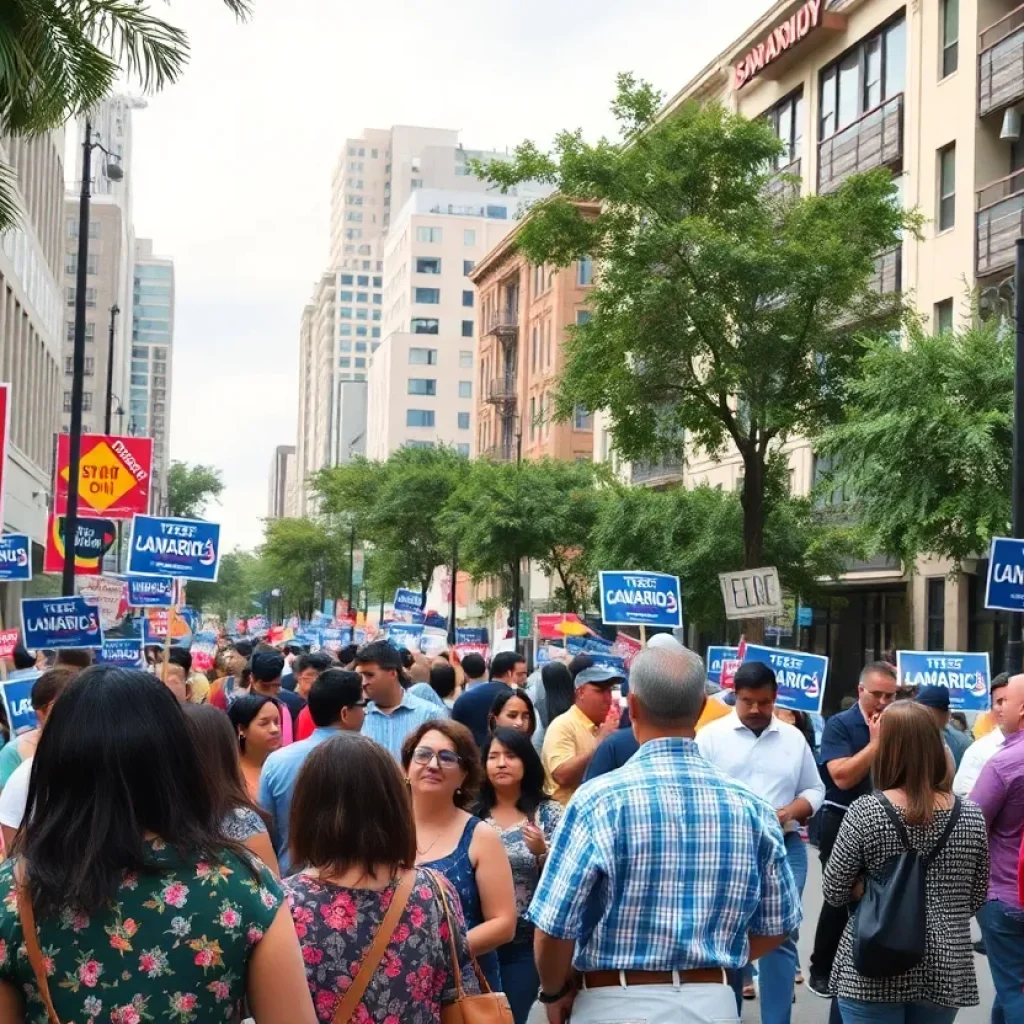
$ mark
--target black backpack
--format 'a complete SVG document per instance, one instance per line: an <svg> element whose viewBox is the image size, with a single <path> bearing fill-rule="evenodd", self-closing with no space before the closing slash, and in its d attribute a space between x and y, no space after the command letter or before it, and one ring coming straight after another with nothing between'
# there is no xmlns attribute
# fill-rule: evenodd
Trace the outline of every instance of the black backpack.
<svg viewBox="0 0 1024 1024"><path fill-rule="evenodd" d="M879 791L875 797L894 825L905 851L892 860L893 870L883 882L868 876L865 880L865 891L855 913L852 932L854 967L861 975L870 978L888 978L904 973L920 963L926 951L926 873L931 864L944 847L959 819L961 810L960 800L956 796L946 826L933 849L924 857L912 848L903 823L890 801Z"/></svg>

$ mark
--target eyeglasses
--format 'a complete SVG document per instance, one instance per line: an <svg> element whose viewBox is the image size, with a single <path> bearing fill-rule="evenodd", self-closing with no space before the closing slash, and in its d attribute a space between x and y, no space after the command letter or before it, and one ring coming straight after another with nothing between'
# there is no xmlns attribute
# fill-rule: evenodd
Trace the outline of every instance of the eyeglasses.
<svg viewBox="0 0 1024 1024"><path fill-rule="evenodd" d="M891 701L895 699L896 694L884 691L867 690L868 695L880 702L888 700Z"/></svg>
<svg viewBox="0 0 1024 1024"><path fill-rule="evenodd" d="M455 752L447 750L436 751L431 748L423 747L416 747L412 754L412 761L419 765L430 765L436 758L440 771L454 771L462 765L462 759Z"/></svg>
<svg viewBox="0 0 1024 1024"><path fill-rule="evenodd" d="M366 708L369 702L365 699L357 701L345 706L351 708Z"/></svg>

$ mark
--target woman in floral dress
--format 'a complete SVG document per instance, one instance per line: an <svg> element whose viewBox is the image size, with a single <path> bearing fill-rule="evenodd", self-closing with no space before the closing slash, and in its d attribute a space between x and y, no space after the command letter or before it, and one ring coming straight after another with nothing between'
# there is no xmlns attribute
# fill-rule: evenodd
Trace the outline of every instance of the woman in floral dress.
<svg viewBox="0 0 1024 1024"><path fill-rule="evenodd" d="M0 865L0 1019L6 1024L47 1024L48 1018L26 950L17 904L17 883L27 878L50 997L63 1024L187 1024L234 1020L243 995L261 1024L312 1024L316 1020L306 986L300 950L279 884L239 843L224 836L180 708L170 691L151 675L104 665L85 670L55 704L34 761L26 822L15 838L14 858Z"/></svg>
<svg viewBox="0 0 1024 1024"><path fill-rule="evenodd" d="M298 777L291 809L290 842L291 862L305 868L284 881L319 1021L328 1022L333 1018L343 987L347 988L377 933L403 873L413 868L417 849L409 797L396 763L386 749L358 734L340 733L311 752ZM442 1005L455 999L455 985L446 920L438 893L443 885L456 918L456 940L465 990L474 993L480 991L468 961L468 950L458 898L441 874L416 868L413 888L403 915L352 1019L368 1024L439 1024Z"/></svg>

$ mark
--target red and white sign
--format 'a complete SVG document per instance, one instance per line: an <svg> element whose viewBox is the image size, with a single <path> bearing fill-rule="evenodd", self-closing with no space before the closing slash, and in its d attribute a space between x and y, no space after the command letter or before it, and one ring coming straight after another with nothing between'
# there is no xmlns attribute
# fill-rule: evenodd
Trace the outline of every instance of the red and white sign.
<svg viewBox="0 0 1024 1024"><path fill-rule="evenodd" d="M540 639L549 640L565 640L566 636L592 635L592 630L584 624L576 613L540 613L535 616L536 622L536 634ZM571 624L578 628L561 629L557 627L566 623Z"/></svg>
<svg viewBox="0 0 1024 1024"><path fill-rule="evenodd" d="M808 0L784 22L776 27L763 39L750 49L744 57L734 65L734 88L738 90L748 83L766 67L803 39L813 30L824 24L832 25L837 17L844 26L846 17L823 13L824 0ZM836 22L835 27L841 26Z"/></svg>
<svg viewBox="0 0 1024 1024"><path fill-rule="evenodd" d="M634 657L642 650L642 646L639 640L621 632L618 632L614 643L612 647L612 653L617 656L623 658L625 668L629 668Z"/></svg>
<svg viewBox="0 0 1024 1024"><path fill-rule="evenodd" d="M9 658L13 657L14 651L17 646L19 634L18 629L0 630L0 658Z"/></svg>
<svg viewBox="0 0 1024 1024"><path fill-rule="evenodd" d="M7 474L7 467L9 448L9 420L11 385L7 383L0 383L0 446L0 498L0 530L2 530L4 521L4 499Z"/></svg>
<svg viewBox="0 0 1024 1024"><path fill-rule="evenodd" d="M486 660L489 654L489 647L487 644L465 643L453 645L452 649L458 662L461 662L469 654L474 653L478 654Z"/></svg>
<svg viewBox="0 0 1024 1024"><path fill-rule="evenodd" d="M97 605L102 630L112 630L128 612L127 597L127 582L113 577L97 576L85 576L78 580L78 592Z"/></svg>
<svg viewBox="0 0 1024 1024"><path fill-rule="evenodd" d="M153 440L148 438L94 434L84 434L81 440L78 511L81 515L123 520L128 520L137 514L146 515L149 510L149 495L152 476ZM61 433L57 439L57 458L55 492L56 515L61 516L67 513L70 454L70 435Z"/></svg>
<svg viewBox="0 0 1024 1024"><path fill-rule="evenodd" d="M734 689L734 681L735 675L743 661L746 650L746 638L741 636L737 651L737 655L735 659L727 659L722 662L719 684L722 689L726 690L730 690Z"/></svg>

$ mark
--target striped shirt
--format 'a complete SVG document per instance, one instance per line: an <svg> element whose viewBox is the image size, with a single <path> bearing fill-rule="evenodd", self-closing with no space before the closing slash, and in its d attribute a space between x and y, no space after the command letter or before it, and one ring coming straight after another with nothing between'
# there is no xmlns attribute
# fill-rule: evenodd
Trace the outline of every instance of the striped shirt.
<svg viewBox="0 0 1024 1024"><path fill-rule="evenodd" d="M610 969L681 970L705 967L739 968L749 960L748 934L781 936L796 928L801 918L800 899L787 861L782 831L770 805L702 758L693 740L662 738L645 743L625 766L583 785L570 801L554 839L545 870L526 917L540 930L556 938L577 940L574 964L580 972Z"/></svg>
<svg viewBox="0 0 1024 1024"><path fill-rule="evenodd" d="M401 749L404 739L424 722L448 717L447 708L440 707L405 691L401 703L388 713L380 710L372 700L367 706L365 718L361 732L389 750L397 761L401 762Z"/></svg>

